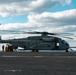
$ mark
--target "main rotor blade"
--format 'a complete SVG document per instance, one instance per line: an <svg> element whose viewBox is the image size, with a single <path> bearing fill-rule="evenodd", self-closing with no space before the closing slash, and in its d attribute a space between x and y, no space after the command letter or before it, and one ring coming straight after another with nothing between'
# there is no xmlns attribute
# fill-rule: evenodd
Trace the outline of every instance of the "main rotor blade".
<svg viewBox="0 0 76 75"><path fill-rule="evenodd" d="M55 33L43 32L24 32L22 33L33 34L37 34L48 35L57 35Z"/></svg>
<svg viewBox="0 0 76 75"><path fill-rule="evenodd" d="M73 39L75 38L69 37L62 37L64 38Z"/></svg>
<svg viewBox="0 0 76 75"><path fill-rule="evenodd" d="M22 31L12 30L0 30L0 34L22 34Z"/></svg>
<svg viewBox="0 0 76 75"><path fill-rule="evenodd" d="M12 34L36 34L49 35L56 35L60 36L61 35L66 36L73 35L75 34L69 33L56 33L44 32L32 31L34 32L28 32L20 30L0 30L0 34L1 33L7 34L5 33L9 34L7 33Z"/></svg>

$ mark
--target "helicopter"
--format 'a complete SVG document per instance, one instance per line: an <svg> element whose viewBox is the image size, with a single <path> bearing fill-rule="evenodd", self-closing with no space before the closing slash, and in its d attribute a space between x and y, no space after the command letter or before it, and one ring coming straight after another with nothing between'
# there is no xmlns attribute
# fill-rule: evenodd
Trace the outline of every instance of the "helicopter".
<svg viewBox="0 0 76 75"><path fill-rule="evenodd" d="M19 47L25 48L23 49L25 50L32 50L32 52L39 52L39 50L66 50L64 51L68 52L68 50L70 47L68 43L66 41L59 37L56 37L56 35L60 35L56 33L42 32L24 32L25 35L25 33L32 34L40 34L40 36L30 36L26 38L20 38L16 39L4 40L0 39L0 43L8 43L13 45L15 50L16 49ZM67 38L69 38L68 36ZM66 38L66 37L65 36L65 38ZM70 37L70 39L71 39L71 38Z"/></svg>

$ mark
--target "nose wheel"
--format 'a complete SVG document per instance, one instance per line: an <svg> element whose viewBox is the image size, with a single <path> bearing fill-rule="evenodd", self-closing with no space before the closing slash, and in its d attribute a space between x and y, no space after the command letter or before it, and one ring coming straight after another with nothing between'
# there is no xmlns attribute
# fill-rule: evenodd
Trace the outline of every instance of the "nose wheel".
<svg viewBox="0 0 76 75"><path fill-rule="evenodd" d="M68 49L66 49L66 52L68 52Z"/></svg>

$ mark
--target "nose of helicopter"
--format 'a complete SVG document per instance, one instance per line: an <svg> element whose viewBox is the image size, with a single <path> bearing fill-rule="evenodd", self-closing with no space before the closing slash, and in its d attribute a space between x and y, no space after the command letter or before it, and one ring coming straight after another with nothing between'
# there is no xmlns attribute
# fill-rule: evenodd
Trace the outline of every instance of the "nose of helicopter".
<svg viewBox="0 0 76 75"><path fill-rule="evenodd" d="M70 46L69 45L67 42L65 42L66 46L65 45L66 49L69 49Z"/></svg>

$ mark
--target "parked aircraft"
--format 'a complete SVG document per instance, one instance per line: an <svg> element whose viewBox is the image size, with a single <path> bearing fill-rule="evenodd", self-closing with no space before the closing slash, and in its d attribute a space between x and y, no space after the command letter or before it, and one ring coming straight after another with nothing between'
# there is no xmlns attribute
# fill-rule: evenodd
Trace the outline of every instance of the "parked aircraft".
<svg viewBox="0 0 76 75"><path fill-rule="evenodd" d="M25 35L25 33L32 34L42 34L39 36L30 36L26 38L20 38L16 39L4 40L0 39L0 43L8 43L13 45L15 50L16 49L19 47L25 48L23 49L25 50L32 50L32 52L38 52L40 50L65 50L67 53L69 48L70 47L68 43L64 40L61 38L56 36L61 35L56 33L42 32L23 32ZM64 37L67 38L72 39L69 37Z"/></svg>

